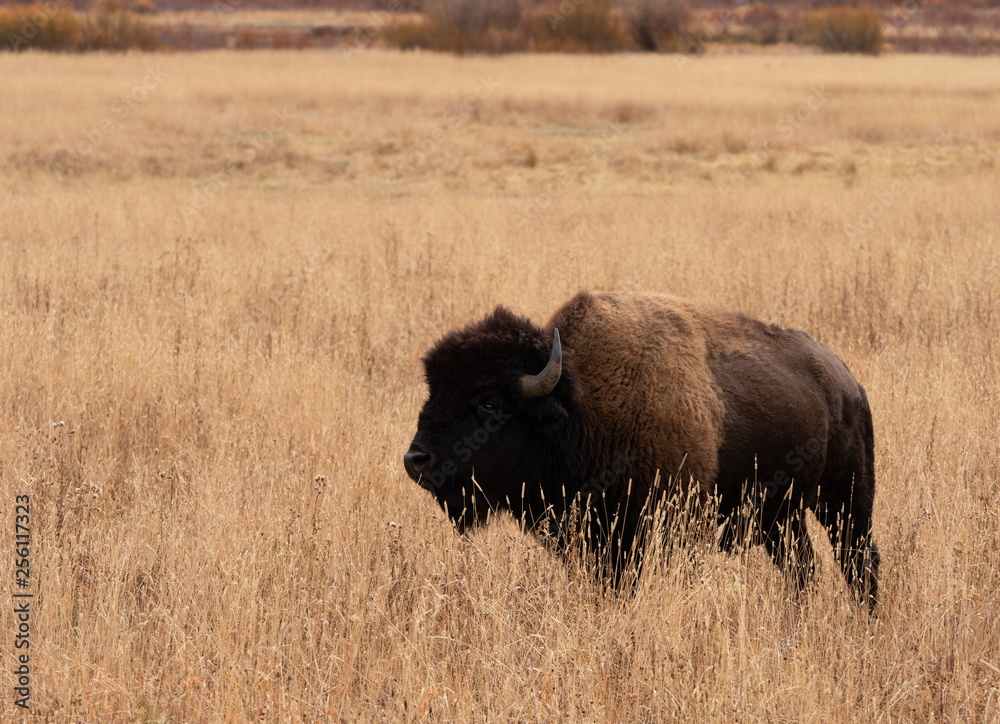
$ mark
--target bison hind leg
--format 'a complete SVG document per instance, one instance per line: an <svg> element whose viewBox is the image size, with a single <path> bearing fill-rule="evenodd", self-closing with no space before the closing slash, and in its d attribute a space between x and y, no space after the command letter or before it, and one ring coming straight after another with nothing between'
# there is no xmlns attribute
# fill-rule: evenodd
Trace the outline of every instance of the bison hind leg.
<svg viewBox="0 0 1000 724"><path fill-rule="evenodd" d="M851 575L844 575L847 581L861 597L863 603L867 603L870 611L874 609L877 603L878 591L878 571L880 563L880 554L877 545L869 533L865 538L864 543L857 548L850 563Z"/></svg>
<svg viewBox="0 0 1000 724"><path fill-rule="evenodd" d="M836 558L840 564L846 582L861 601L873 611L878 601L878 574L880 562L880 554L871 532L871 516L870 507L866 510L864 506L843 504L822 502L817 510L817 517L827 530Z"/></svg>
<svg viewBox="0 0 1000 724"><path fill-rule="evenodd" d="M773 523L763 533L765 546L775 564L784 571L796 588L801 591L812 581L815 574L815 552L809 536L803 510L795 510L786 517L783 523Z"/></svg>
<svg viewBox="0 0 1000 724"><path fill-rule="evenodd" d="M880 561L879 550L873 539L871 530L874 493L874 478L869 472L870 463L866 470L863 466L860 472L848 470L825 475L819 489L819 500L815 510L818 521L825 527L846 582L863 604L867 604L870 612L876 608L878 593L878 572Z"/></svg>
<svg viewBox="0 0 1000 724"><path fill-rule="evenodd" d="M856 595L872 614L878 602L878 575L880 560L879 550L872 537L872 517L876 483L874 472L874 444L871 415L863 393L859 405L854 411L853 424L849 419L840 425L841 433L832 436L828 442L827 464L818 486L818 502L814 510L818 520L826 529L846 581Z"/></svg>

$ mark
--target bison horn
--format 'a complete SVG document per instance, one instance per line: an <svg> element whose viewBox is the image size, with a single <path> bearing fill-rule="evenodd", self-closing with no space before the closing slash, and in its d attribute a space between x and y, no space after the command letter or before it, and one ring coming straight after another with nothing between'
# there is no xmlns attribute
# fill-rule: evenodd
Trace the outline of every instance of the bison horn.
<svg viewBox="0 0 1000 724"><path fill-rule="evenodd" d="M526 399L533 399L542 397L549 394L555 387L561 377L562 365L562 352L558 328L553 331L553 346L549 361L543 370L536 375L521 375L520 380L521 395Z"/></svg>

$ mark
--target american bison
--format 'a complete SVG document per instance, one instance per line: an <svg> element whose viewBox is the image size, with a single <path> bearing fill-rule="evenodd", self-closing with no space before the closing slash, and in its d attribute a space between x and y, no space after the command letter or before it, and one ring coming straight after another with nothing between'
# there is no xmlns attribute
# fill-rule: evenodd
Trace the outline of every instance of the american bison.
<svg viewBox="0 0 1000 724"><path fill-rule="evenodd" d="M813 552L803 514L810 508L828 532L847 582L873 607L876 599L879 553L870 533L875 489L872 419L865 391L836 354L806 334L670 296L649 294L581 292L559 309L544 329L500 306L484 320L445 335L423 358L429 395L419 415L417 432L403 462L410 477L431 492L460 531L486 520L488 512L506 509L529 527L565 548L569 533L583 533L590 546L602 552L614 578L635 567L647 515L669 494L692 492L701 503L716 500L724 549L738 542L763 543L774 560L804 585L813 572Z"/></svg>

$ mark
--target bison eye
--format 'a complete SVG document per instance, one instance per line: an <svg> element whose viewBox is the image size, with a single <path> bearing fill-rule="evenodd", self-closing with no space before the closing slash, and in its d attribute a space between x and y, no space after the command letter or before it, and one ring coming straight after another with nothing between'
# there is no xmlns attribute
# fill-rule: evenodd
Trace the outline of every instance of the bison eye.
<svg viewBox="0 0 1000 724"><path fill-rule="evenodd" d="M471 398L470 402L477 416L485 422L496 417L501 412L502 404L502 400L496 391L485 391Z"/></svg>

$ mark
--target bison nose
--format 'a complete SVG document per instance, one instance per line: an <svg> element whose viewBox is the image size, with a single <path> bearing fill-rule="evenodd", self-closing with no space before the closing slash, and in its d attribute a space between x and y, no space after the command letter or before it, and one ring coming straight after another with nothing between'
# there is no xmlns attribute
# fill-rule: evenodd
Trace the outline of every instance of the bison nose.
<svg viewBox="0 0 1000 724"><path fill-rule="evenodd" d="M404 466L409 476L415 480L423 474L432 468L435 460L433 453L429 453L414 443L404 456Z"/></svg>

